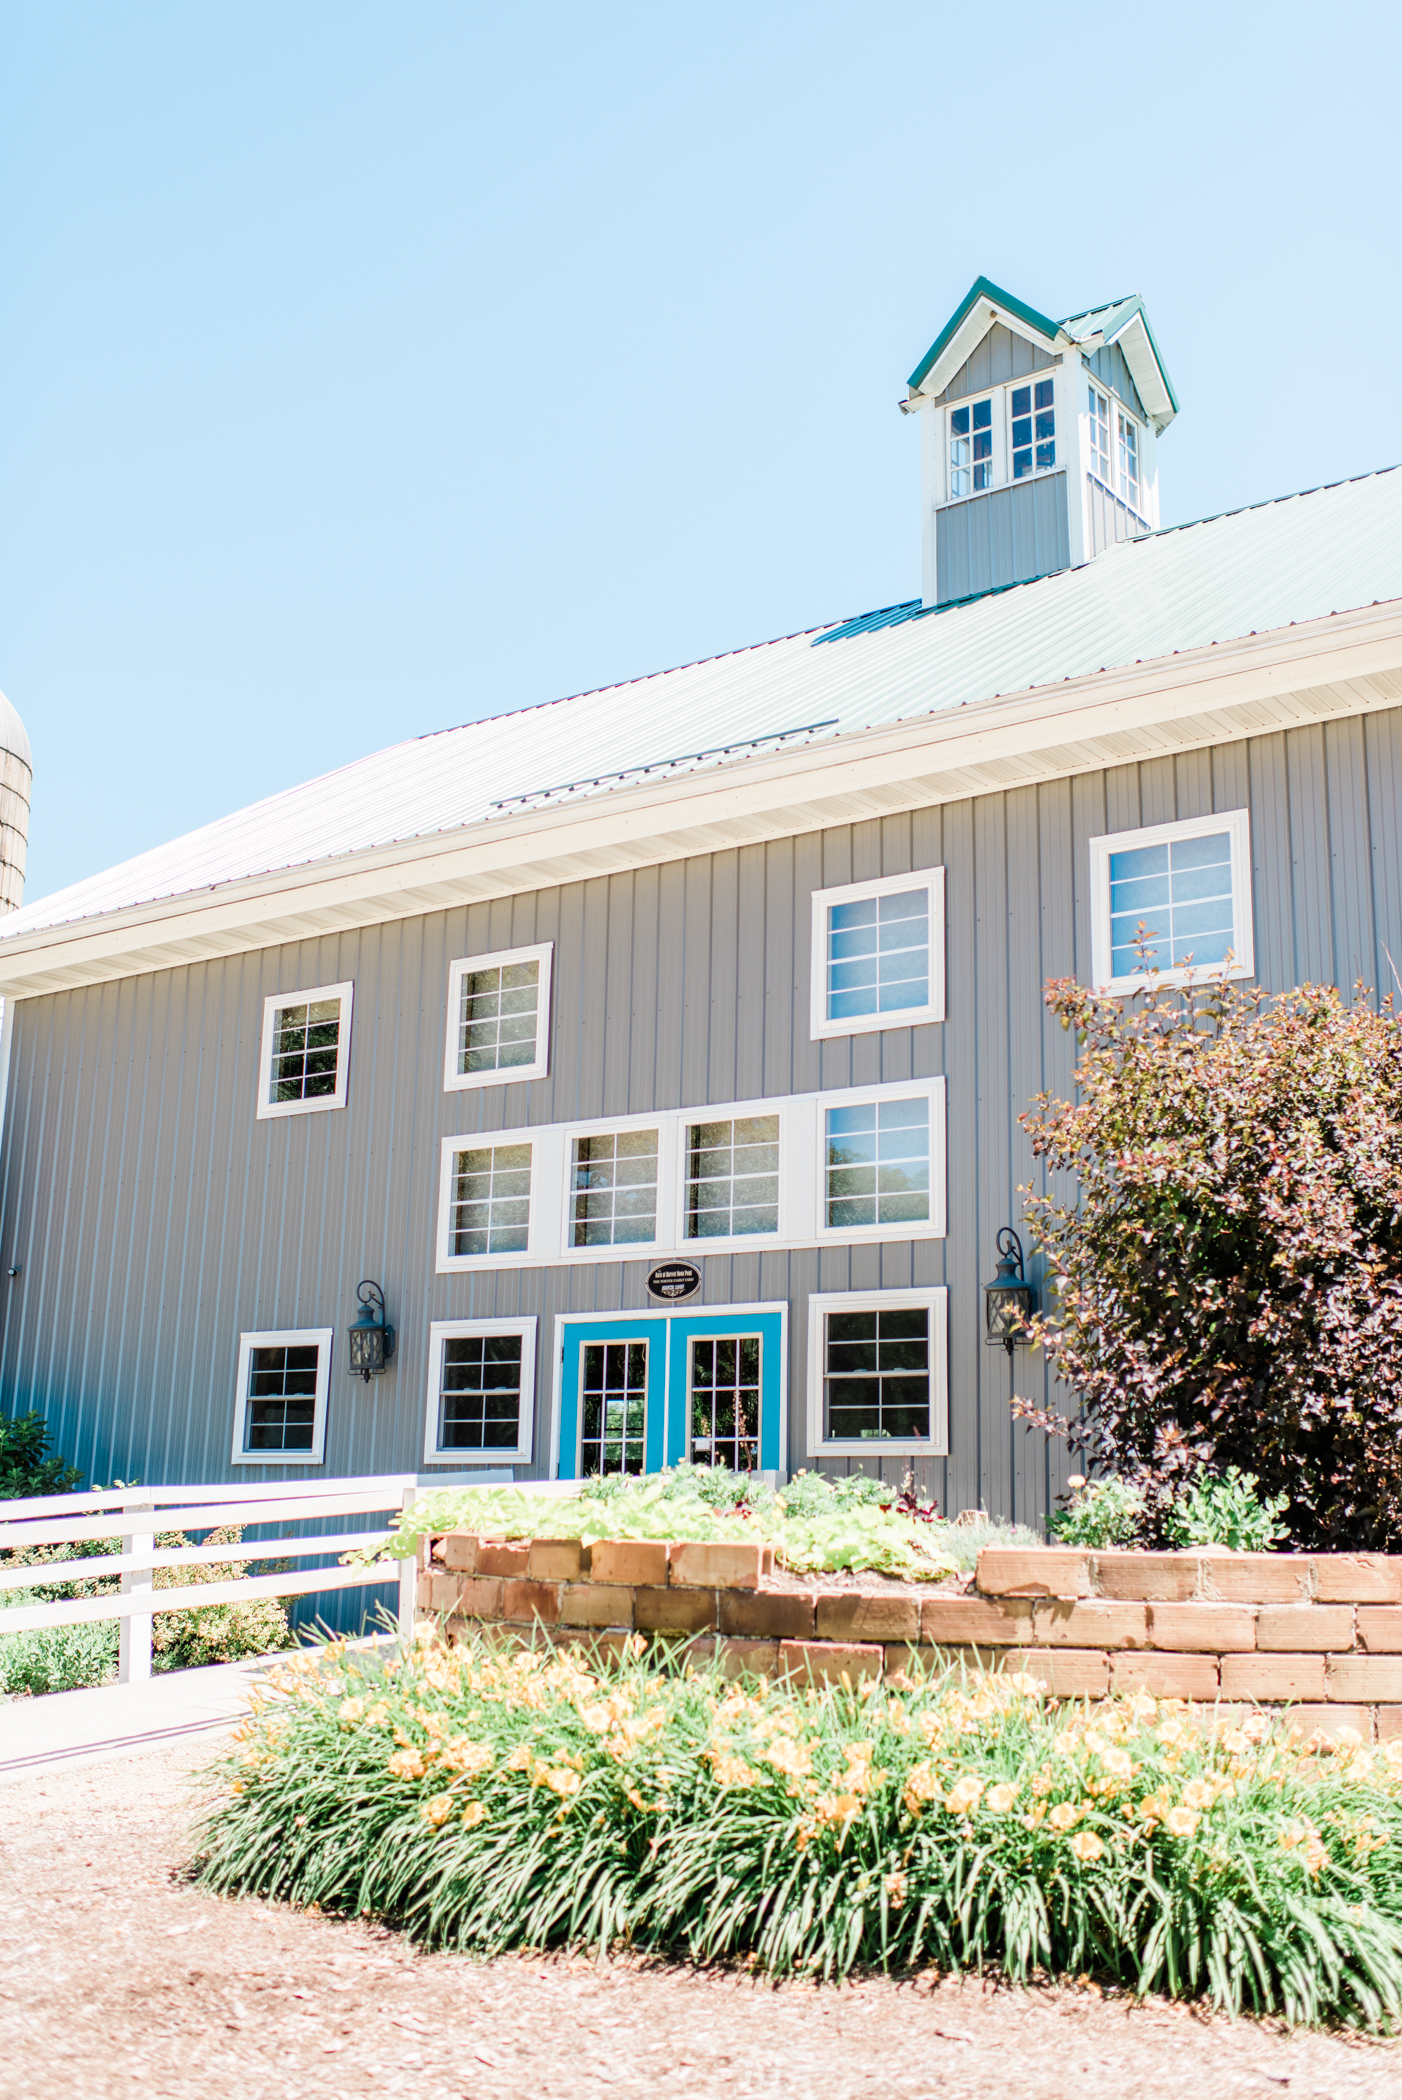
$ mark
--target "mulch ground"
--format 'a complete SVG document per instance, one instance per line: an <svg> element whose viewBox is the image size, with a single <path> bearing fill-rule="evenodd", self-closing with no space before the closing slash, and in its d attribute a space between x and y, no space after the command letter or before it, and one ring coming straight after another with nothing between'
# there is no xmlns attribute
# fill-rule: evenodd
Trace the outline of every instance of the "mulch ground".
<svg viewBox="0 0 1402 2100"><path fill-rule="evenodd" d="M1275 2092L1347 2100L1402 2095L1402 2047L1214 2019L1157 2002L1138 2006L1085 1989L1015 1991L972 1983L863 1981L852 1987L766 1986L748 1978L648 1964L513 1958L486 1963L418 1953L389 1933L251 1902L213 1899L184 1885L192 1780L218 1749L209 1739L0 1787L0 2094L54 2100L141 2095L143 2100L310 2100L412 2094L423 2100L556 2100L556 2096L763 2096L763 2100L985 2100L989 2092L1026 2100L1227 2100Z"/></svg>

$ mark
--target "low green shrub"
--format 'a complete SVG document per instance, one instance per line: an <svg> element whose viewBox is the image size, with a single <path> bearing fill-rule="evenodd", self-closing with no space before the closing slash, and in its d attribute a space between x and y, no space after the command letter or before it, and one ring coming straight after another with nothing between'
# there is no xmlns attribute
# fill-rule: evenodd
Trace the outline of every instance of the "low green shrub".
<svg viewBox="0 0 1402 2100"><path fill-rule="evenodd" d="M37 1411L32 1410L21 1416L0 1418L0 1501L63 1493L77 1486L82 1477L80 1471L49 1450L47 1422Z"/></svg>
<svg viewBox="0 0 1402 2100"><path fill-rule="evenodd" d="M1218 1545L1245 1551L1267 1551L1287 1537L1287 1526L1280 1520L1288 1508L1289 1496L1262 1497L1256 1475L1231 1466L1221 1475L1202 1474L1189 1492L1175 1497L1164 1518L1165 1542L1174 1547Z"/></svg>
<svg viewBox="0 0 1402 2100"><path fill-rule="evenodd" d="M996 1535L1000 1542L1036 1545L1033 1535L1016 1527L973 1527L939 1521L930 1505L921 1505L908 1478L901 1488L859 1474L831 1480L817 1473L801 1473L780 1490L724 1468L681 1465L652 1476L589 1480L576 1493L547 1499L520 1487L442 1490L419 1498L386 1540L375 1541L364 1557L413 1553L421 1536L473 1530L509 1538L536 1536L685 1541L758 1541L774 1548L777 1564L793 1572L873 1571L918 1580L936 1580L974 1564L979 1544Z"/></svg>
<svg viewBox="0 0 1402 2100"><path fill-rule="evenodd" d="M1114 1477L1089 1481L1072 1476L1072 1499L1065 1509L1050 1515L1047 1532L1055 1544L1093 1548L1132 1547L1141 1541L1145 1499L1142 1488Z"/></svg>
<svg viewBox="0 0 1402 2100"><path fill-rule="evenodd" d="M0 1692L10 1696L39 1696L102 1685L116 1680L118 1664L119 1635L116 1621L99 1621L41 1628L0 1636ZM6 1606L48 1601L30 1592L8 1592L5 1599Z"/></svg>
<svg viewBox="0 0 1402 2100"><path fill-rule="evenodd" d="M1265 1715L1224 1727L1142 1694L1093 1708L1053 1708L1027 1679L944 1676L811 1691L623 1660L439 1646L431 1630L402 1659L333 1647L289 1665L220 1768L194 1871L205 1886L381 1919L432 1946L476 1951L618 1944L702 1961L743 1958L770 1972L839 1976L859 1966L993 1970L1013 1979L1090 1973L1125 1986L1303 2021L1388 2025L1402 2013L1402 1744L1318 1754Z"/></svg>

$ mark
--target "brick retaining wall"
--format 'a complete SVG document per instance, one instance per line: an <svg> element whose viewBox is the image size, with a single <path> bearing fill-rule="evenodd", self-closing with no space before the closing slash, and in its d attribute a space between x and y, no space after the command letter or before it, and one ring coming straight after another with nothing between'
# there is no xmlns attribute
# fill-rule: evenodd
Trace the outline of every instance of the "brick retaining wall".
<svg viewBox="0 0 1402 2100"><path fill-rule="evenodd" d="M450 1636L472 1624L498 1625L518 1638L543 1627L553 1639L620 1642L635 1633L684 1645L698 1659L719 1653L729 1669L823 1679L894 1676L916 1659L931 1665L951 1659L1027 1671L1062 1697L1139 1690L1201 1702L1297 1704L1310 1728L1351 1727L1366 1738L1402 1735L1402 1556L984 1549L971 1585L960 1590L905 1583L873 1591L772 1581L772 1554L757 1545L555 1540L508 1542L455 1533L434 1542L419 1571L418 1608L446 1619Z"/></svg>

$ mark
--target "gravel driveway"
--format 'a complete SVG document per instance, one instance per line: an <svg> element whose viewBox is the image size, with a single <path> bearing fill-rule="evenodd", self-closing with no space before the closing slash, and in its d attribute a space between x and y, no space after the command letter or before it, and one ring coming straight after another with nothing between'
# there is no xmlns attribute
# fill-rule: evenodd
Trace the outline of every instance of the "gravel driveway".
<svg viewBox="0 0 1402 2100"><path fill-rule="evenodd" d="M643 1965L516 1957L488 1963L417 1954L385 1932L248 1902L216 1900L182 1886L191 1779L216 1751L210 1738L0 1788L0 2091L7 2099L328 2100L341 2095L418 2095L423 2100L540 2100L708 2095L769 2100L936 2100L1226 2100L1275 2092L1340 2100L1402 2095L1402 2047L1302 2036L1202 2017L1156 2002L1139 2008L1084 1990L1017 1992L971 1984L766 1987L742 1978Z"/></svg>

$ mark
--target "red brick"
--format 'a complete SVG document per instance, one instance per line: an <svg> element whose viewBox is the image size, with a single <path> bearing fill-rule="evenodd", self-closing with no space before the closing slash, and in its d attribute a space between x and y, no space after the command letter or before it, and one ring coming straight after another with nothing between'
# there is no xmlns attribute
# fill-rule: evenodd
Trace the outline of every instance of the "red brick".
<svg viewBox="0 0 1402 2100"><path fill-rule="evenodd" d="M1230 1602L1289 1603L1308 1601L1312 1593L1312 1562L1307 1556L1260 1553L1227 1553L1202 1556L1205 1593L1208 1597Z"/></svg>
<svg viewBox="0 0 1402 2100"><path fill-rule="evenodd" d="M1351 1701L1370 1704L1402 1702L1402 1656L1373 1654L1361 1655L1336 1654L1329 1656L1327 1670L1327 1697L1330 1702Z"/></svg>
<svg viewBox="0 0 1402 2100"><path fill-rule="evenodd" d="M620 1660L633 1653L635 1636L627 1632L615 1630L598 1630L561 1635L556 1645L561 1651L580 1656L593 1665L600 1663Z"/></svg>
<svg viewBox="0 0 1402 2100"><path fill-rule="evenodd" d="M1354 1640L1354 1608L1344 1604L1326 1605L1301 1605L1262 1606L1257 1623L1257 1648L1262 1651L1320 1652L1350 1650Z"/></svg>
<svg viewBox="0 0 1402 2100"><path fill-rule="evenodd" d="M451 1611L456 1616L486 1620L500 1620L503 1607L503 1584L501 1578L443 1576L434 1579L439 1586L438 1594L447 1600L434 1608Z"/></svg>
<svg viewBox="0 0 1402 2100"><path fill-rule="evenodd" d="M1218 1693L1218 1662L1215 1655L1169 1652L1156 1650L1139 1653L1122 1652L1111 1656L1112 1689L1117 1693L1144 1691L1156 1697L1214 1701Z"/></svg>
<svg viewBox="0 0 1402 2100"><path fill-rule="evenodd" d="M903 1678L909 1681L921 1680L941 1674L948 1665L949 1657L945 1650L901 1642L885 1645L885 1676L888 1682Z"/></svg>
<svg viewBox="0 0 1402 2100"><path fill-rule="evenodd" d="M525 1578L528 1570L528 1542L483 1541L479 1543L477 1554L477 1571L480 1575Z"/></svg>
<svg viewBox="0 0 1402 2100"><path fill-rule="evenodd" d="M560 1593L559 1616L561 1624L577 1627L632 1628L634 1593L629 1586L591 1582L565 1585Z"/></svg>
<svg viewBox="0 0 1402 2100"><path fill-rule="evenodd" d="M800 1681L839 1682L844 1674L853 1685L864 1679L880 1676L884 1669L884 1648L875 1644L808 1642L800 1640L784 1640L779 1645L778 1674Z"/></svg>
<svg viewBox="0 0 1402 2100"><path fill-rule="evenodd" d="M1402 1652L1402 1606L1374 1605L1359 1605L1356 1612L1358 1641L1366 1652L1384 1654ZM1336 1646L1341 1649L1347 1644L1340 1642Z"/></svg>
<svg viewBox="0 0 1402 2100"><path fill-rule="evenodd" d="M1250 1607L1205 1603L1157 1603L1151 1608L1150 1637L1155 1649L1194 1653L1250 1652L1255 1646L1255 1613Z"/></svg>
<svg viewBox="0 0 1402 2100"><path fill-rule="evenodd" d="M526 1579L506 1579L503 1586L502 1617L508 1621L533 1623L537 1620L546 1625L559 1623L561 1587L557 1584L533 1581Z"/></svg>
<svg viewBox="0 0 1402 2100"><path fill-rule="evenodd" d="M1260 1702L1322 1701L1326 1697L1324 1656L1318 1654L1302 1653L1272 1653L1248 1655L1224 1655L1221 1664L1221 1690L1223 1699L1250 1699Z"/></svg>
<svg viewBox="0 0 1402 2100"><path fill-rule="evenodd" d="M708 1542L700 1543L684 1542L669 1547L669 1573L671 1582L680 1586L693 1586L717 1589L756 1589L760 1578L763 1549L757 1544Z"/></svg>
<svg viewBox="0 0 1402 2100"><path fill-rule="evenodd" d="M1402 1603L1402 1557L1377 1554L1330 1554L1317 1556L1314 1562L1316 1594L1321 1601L1357 1602L1361 1604L1384 1605Z"/></svg>
<svg viewBox="0 0 1402 2100"><path fill-rule="evenodd" d="M1147 1608L1143 1603L1088 1601L1069 1602L1058 1600L1038 1604L1034 1611L1034 1641L1039 1645L1085 1649L1143 1648L1147 1643Z"/></svg>
<svg viewBox="0 0 1402 2100"><path fill-rule="evenodd" d="M1059 1548L1021 1549L986 1547L978 1555L976 1588L986 1596L1058 1597L1073 1598L1092 1595L1090 1560L1085 1552Z"/></svg>
<svg viewBox="0 0 1402 2100"><path fill-rule="evenodd" d="M917 1595L865 1594L858 1592L819 1592L816 1599L816 1631L819 1638L860 1643L919 1640L922 1603Z"/></svg>
<svg viewBox="0 0 1402 2100"><path fill-rule="evenodd" d="M1376 1710L1376 1721L1377 1739L1381 1742L1395 1740L1402 1736L1402 1705L1380 1704Z"/></svg>
<svg viewBox="0 0 1402 2100"><path fill-rule="evenodd" d="M1105 1653L1096 1651L1046 1648L998 1651L995 1666L1009 1672L1021 1672L1035 1679L1049 1692L1058 1697L1103 1696L1109 1685L1109 1661Z"/></svg>
<svg viewBox="0 0 1402 2100"><path fill-rule="evenodd" d="M813 1592L779 1592L722 1590L717 1593L718 1610L717 1627L723 1635L769 1639L812 1639L816 1630Z"/></svg>
<svg viewBox="0 0 1402 2100"><path fill-rule="evenodd" d="M1373 1734L1372 1709L1367 1706L1331 1704L1325 1705L1305 1704L1292 1708L1289 1717L1290 1726L1307 1736L1317 1734L1334 1737L1343 1729L1350 1729L1364 1742L1371 1741Z"/></svg>
<svg viewBox="0 0 1402 2100"><path fill-rule="evenodd" d="M1029 1600L998 1602L971 1595L943 1595L925 1596L921 1605L921 1639L925 1644L958 1645L969 1644L1016 1645L1032 1641L1032 1607Z"/></svg>
<svg viewBox="0 0 1402 2100"><path fill-rule="evenodd" d="M746 1676L772 1677L777 1671L780 1646L779 1642L757 1639L730 1638L717 1640L715 1647L724 1675L731 1680Z"/></svg>
<svg viewBox="0 0 1402 2100"><path fill-rule="evenodd" d="M713 1632L716 1622L716 1593L710 1591L673 1589L665 1587L643 1586L634 1590L634 1625L639 1631L695 1634Z"/></svg>
<svg viewBox="0 0 1402 2100"><path fill-rule="evenodd" d="M527 1573L534 1580L577 1582L591 1571L589 1549L578 1539L539 1538L529 1542Z"/></svg>
<svg viewBox="0 0 1402 2100"><path fill-rule="evenodd" d="M663 1586L668 1580L668 1549L665 1542L600 1540L591 1544L590 1571L594 1581L612 1584Z"/></svg>
<svg viewBox="0 0 1402 2100"><path fill-rule="evenodd" d="M1183 1602L1199 1596L1201 1585L1201 1559L1197 1554L1145 1553L1124 1550L1100 1552L1094 1557L1093 1574L1098 1593L1108 1598L1154 1602Z"/></svg>
<svg viewBox="0 0 1402 2100"><path fill-rule="evenodd" d="M469 1574L478 1573L479 1535L470 1533L452 1533L444 1536L441 1542L440 1555L446 1567Z"/></svg>

